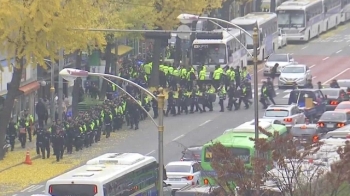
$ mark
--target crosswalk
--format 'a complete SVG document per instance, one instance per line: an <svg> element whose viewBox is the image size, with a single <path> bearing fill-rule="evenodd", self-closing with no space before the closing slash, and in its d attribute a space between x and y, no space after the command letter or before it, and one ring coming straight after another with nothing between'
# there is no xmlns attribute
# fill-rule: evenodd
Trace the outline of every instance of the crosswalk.
<svg viewBox="0 0 350 196"><path fill-rule="evenodd" d="M32 185L20 191L20 193L43 193L45 192L44 187L46 185L39 184L37 185ZM11 196L17 196L17 194L13 195Z"/></svg>

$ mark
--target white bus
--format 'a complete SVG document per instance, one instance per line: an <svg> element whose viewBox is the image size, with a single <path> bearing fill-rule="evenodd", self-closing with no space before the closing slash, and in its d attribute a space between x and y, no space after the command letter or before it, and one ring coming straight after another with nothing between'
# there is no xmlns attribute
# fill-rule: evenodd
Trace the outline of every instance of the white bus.
<svg viewBox="0 0 350 196"><path fill-rule="evenodd" d="M107 153L91 160L85 165L47 181L45 189L45 193L54 196L74 195L75 196L134 196L138 195L147 196L157 196L156 180L157 181L158 165L154 157L146 156L136 153Z"/></svg>
<svg viewBox="0 0 350 196"><path fill-rule="evenodd" d="M304 1L287 1L281 4L276 10L278 17L278 27L283 30L287 36L287 40L294 41L306 41L306 42L315 37L317 37L323 32L325 32L332 28L337 26L341 21L341 0L308 0Z"/></svg>
<svg viewBox="0 0 350 196"><path fill-rule="evenodd" d="M196 69L200 66L205 65L207 71L206 76L206 80L210 80L211 74L215 69L216 64L222 67L228 66L230 67L243 66L247 66L247 53L244 47L246 47L246 38L243 32L237 29L232 29L224 29L214 30L214 32L218 32L218 34L197 33L196 38L193 42L192 49L192 64Z"/></svg>
<svg viewBox="0 0 350 196"><path fill-rule="evenodd" d="M341 23L343 23L347 22L350 18L350 0L341 0L341 8L340 19Z"/></svg>
<svg viewBox="0 0 350 196"><path fill-rule="evenodd" d="M243 17L239 17L232 20L230 22L242 28L248 32L252 35L254 27L257 27L259 35L258 38L259 39L258 46L258 61L262 61L275 51L278 47L278 35L277 20L277 16L275 13L259 12L255 12L247 14ZM248 35L246 35L247 47L251 54L253 53L253 39ZM250 55L247 60L253 60Z"/></svg>

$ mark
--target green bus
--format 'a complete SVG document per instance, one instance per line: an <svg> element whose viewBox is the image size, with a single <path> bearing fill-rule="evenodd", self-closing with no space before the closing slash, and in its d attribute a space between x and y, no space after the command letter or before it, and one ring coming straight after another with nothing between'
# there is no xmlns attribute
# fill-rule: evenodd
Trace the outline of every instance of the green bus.
<svg viewBox="0 0 350 196"><path fill-rule="evenodd" d="M250 158L254 156L255 152L255 143L248 138L255 138L255 131L254 122L247 122L233 129L226 130L223 135L218 137L212 141L204 145L202 151L201 166L202 170L201 175L201 181L200 183L205 185L207 184L214 185L216 184L214 179L216 176L216 172L212 169L211 164L212 153L210 151L210 147L214 144L218 142L230 149L233 154L237 156L245 162L247 169L252 167ZM259 126L267 131L272 133L277 132L281 135L287 135L287 129L284 125L280 124L272 124L268 122L259 122ZM263 134L259 134L259 138L269 138Z"/></svg>

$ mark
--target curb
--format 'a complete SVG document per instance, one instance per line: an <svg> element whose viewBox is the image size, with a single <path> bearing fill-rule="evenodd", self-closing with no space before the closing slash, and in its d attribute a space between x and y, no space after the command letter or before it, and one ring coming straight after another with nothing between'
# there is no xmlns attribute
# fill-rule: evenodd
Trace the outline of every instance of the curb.
<svg viewBox="0 0 350 196"><path fill-rule="evenodd" d="M4 172L5 171L13 168L21 165L25 163L22 162L17 164L16 164L1 170L0 169L0 173ZM30 160L35 160L40 158L42 156L38 155L34 157Z"/></svg>

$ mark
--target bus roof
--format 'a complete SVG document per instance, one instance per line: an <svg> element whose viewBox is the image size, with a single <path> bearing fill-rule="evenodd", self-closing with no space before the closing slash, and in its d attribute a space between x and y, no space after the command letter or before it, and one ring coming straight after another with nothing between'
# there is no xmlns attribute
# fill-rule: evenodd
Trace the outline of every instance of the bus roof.
<svg viewBox="0 0 350 196"><path fill-rule="evenodd" d="M223 39L195 39L193 42L193 44L219 44L226 43L231 40L234 39L233 36L239 37L241 33L242 34L245 34L238 29L228 28L226 29L219 29L212 31L215 32L223 32Z"/></svg>
<svg viewBox="0 0 350 196"><path fill-rule="evenodd" d="M254 121L250 121L245 123L235 128L226 130L224 133L224 134L231 133L255 133L255 123ZM276 129L274 128L285 127L284 125L274 124L270 122L259 121L259 126L267 131L272 133L276 131L279 132L283 130L285 129Z"/></svg>
<svg viewBox="0 0 350 196"><path fill-rule="evenodd" d="M308 6L318 3L322 2L322 0L299 0L301 1L295 0L284 1L279 7L278 5L277 10L291 10L300 9L304 9Z"/></svg>
<svg viewBox="0 0 350 196"><path fill-rule="evenodd" d="M242 17L238 17L232 20L231 19L231 23L233 23L237 25L247 25L256 23L257 21L258 25L260 25L272 19L277 17L278 16L274 13L264 12L252 12Z"/></svg>
<svg viewBox="0 0 350 196"><path fill-rule="evenodd" d="M148 164L150 164L157 161L154 157L146 156L137 153L108 153L103 155L89 161L88 160L88 164L75 169L47 181L48 184L65 184L78 183L78 182L82 184L87 183L106 183L114 179L116 179L130 172ZM138 156L139 161L135 161L134 157ZM116 156L113 158L109 157L113 154ZM98 164L98 160L102 160L100 164ZM141 160L140 156L144 156ZM127 158L131 158L128 162Z"/></svg>

